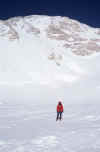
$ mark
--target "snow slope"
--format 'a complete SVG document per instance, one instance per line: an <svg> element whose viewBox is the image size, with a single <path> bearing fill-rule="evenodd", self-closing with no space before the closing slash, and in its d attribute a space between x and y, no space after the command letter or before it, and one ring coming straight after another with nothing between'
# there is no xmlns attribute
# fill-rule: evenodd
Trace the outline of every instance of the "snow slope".
<svg viewBox="0 0 100 152"><path fill-rule="evenodd" d="M73 152L100 152L100 111L99 107L100 89L100 70L99 66L100 60L100 29L95 29L86 25L65 17L54 17L33 15L33 16L11 18L11 19L4 21L0 20L0 152ZM63 100L64 108L63 120L60 122L56 122L56 107L58 100Z"/></svg>
<svg viewBox="0 0 100 152"><path fill-rule="evenodd" d="M100 84L99 83L99 74L100 76L99 67L99 63L100 37L99 35L100 29L95 29L86 25L70 19L66 17L55 17L32 15L34 16L21 17L17 17L4 21L0 20L0 81L1 91L2 93L1 98L6 98L10 100L16 100L17 96L25 95L25 99L30 97L32 100L36 98L47 100L49 92L52 99L53 95L55 99L59 98L71 100L67 102L71 102L73 100L79 101L85 98L90 102L95 99L98 100ZM38 92L41 92L42 96L38 97ZM13 90L13 95L11 94ZM66 97L66 92L68 93Z"/></svg>

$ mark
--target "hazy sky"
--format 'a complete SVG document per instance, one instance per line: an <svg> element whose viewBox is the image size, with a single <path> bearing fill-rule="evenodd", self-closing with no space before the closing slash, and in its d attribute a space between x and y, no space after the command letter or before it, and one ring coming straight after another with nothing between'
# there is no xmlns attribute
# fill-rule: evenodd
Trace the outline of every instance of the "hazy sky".
<svg viewBox="0 0 100 152"><path fill-rule="evenodd" d="M17 16L23 16L35 14L50 15L56 16L55 15L67 16L80 21L87 24L92 25L90 26L100 27L100 1L98 0L62 0L26 0L1 0L0 3L0 19L6 19L10 17Z"/></svg>

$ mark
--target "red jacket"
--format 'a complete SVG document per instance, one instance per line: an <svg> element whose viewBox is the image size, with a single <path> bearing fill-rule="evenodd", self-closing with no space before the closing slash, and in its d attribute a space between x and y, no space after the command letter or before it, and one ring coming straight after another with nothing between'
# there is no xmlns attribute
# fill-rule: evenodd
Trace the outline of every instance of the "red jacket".
<svg viewBox="0 0 100 152"><path fill-rule="evenodd" d="M63 105L61 104L60 106L58 103L57 108L57 112L63 112Z"/></svg>

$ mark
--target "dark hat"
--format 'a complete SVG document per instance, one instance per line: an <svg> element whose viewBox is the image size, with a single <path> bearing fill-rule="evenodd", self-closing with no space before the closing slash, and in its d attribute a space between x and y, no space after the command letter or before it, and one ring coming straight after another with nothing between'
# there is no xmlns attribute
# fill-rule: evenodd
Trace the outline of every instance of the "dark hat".
<svg viewBox="0 0 100 152"><path fill-rule="evenodd" d="M57 102L61 105L62 104L61 101Z"/></svg>

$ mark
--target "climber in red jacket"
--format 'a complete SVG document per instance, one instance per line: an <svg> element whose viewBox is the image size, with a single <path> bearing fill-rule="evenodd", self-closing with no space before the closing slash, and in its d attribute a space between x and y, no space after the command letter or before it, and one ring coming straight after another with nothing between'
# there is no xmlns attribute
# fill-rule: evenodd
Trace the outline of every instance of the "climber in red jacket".
<svg viewBox="0 0 100 152"><path fill-rule="evenodd" d="M62 101L59 101L57 107L57 115L56 122L59 118L61 121L62 117L62 114L64 110L63 111L63 106L61 102Z"/></svg>

